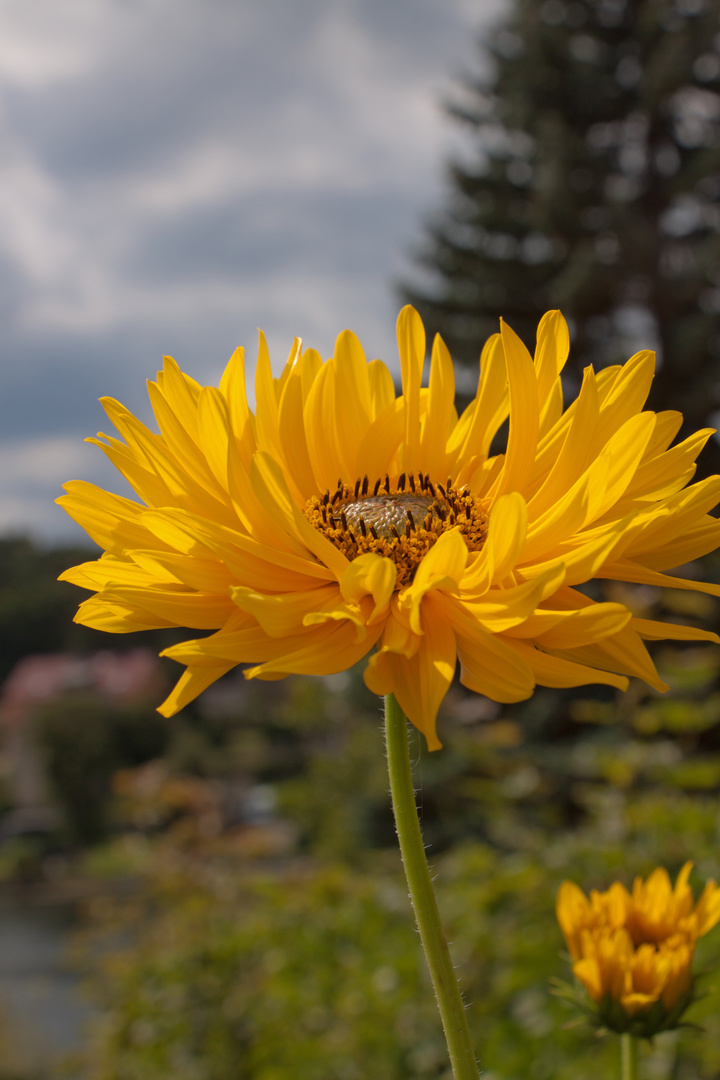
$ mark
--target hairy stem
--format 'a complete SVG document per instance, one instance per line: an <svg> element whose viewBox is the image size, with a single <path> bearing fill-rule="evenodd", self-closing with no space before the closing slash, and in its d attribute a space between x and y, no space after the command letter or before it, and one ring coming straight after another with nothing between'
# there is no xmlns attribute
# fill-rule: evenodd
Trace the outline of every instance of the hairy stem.
<svg viewBox="0 0 720 1080"><path fill-rule="evenodd" d="M621 1080L638 1080L638 1041L635 1037L628 1033L623 1033L620 1038L621 1040L620 1048L621 1066Z"/></svg>
<svg viewBox="0 0 720 1080"><path fill-rule="evenodd" d="M427 861L418 818L410 763L407 722L394 696L385 695L385 724L388 766L392 801L402 860L423 948L431 975L442 1021L455 1080L478 1080L479 1070L471 1041L463 1002L442 926Z"/></svg>

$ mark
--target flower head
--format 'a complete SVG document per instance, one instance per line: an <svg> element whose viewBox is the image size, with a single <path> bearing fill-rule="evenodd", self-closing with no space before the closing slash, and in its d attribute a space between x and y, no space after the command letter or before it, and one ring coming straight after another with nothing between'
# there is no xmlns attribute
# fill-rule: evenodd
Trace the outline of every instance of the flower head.
<svg viewBox="0 0 720 1080"><path fill-rule="evenodd" d="M218 387L201 387L169 358L148 390L160 433L152 432L115 400L102 401L121 438L99 434L94 440L134 487L139 503L76 480L59 501L106 552L99 560L70 569L62 577L96 593L79 607L78 622L114 632L181 625L212 633L165 650L187 669L160 711L170 716L238 663L248 678L276 679L292 673L330 675L370 654L364 678L373 692L394 693L406 714L436 749L436 715L459 660L463 685L502 703L523 700L539 685L561 688L599 682L625 689L629 674L665 690L643 641L658 638L720 640L709 632L635 618L623 604L591 601L577 587L596 577L720 593L720 587L667 576L664 572L720 545L720 523L707 514L720 498L720 476L686 487L709 429L671 448L682 419L677 412L642 412L653 375L654 355L641 351L624 365L586 371L579 397L564 412L560 374L568 353L567 325L557 311L540 322L534 359L505 323L482 351L477 395L459 418L455 410L453 363L440 337L434 338L428 387L422 385L426 335L416 311L406 306L397 320L403 394L397 397L389 370L379 359L367 362L357 337L345 330L327 362L296 340L281 376L274 379L262 334L255 376L256 412L247 407L243 351L234 353ZM509 416L506 452L490 453L494 437Z"/></svg>
<svg viewBox="0 0 720 1080"><path fill-rule="evenodd" d="M589 899L573 882L563 881L557 898L557 916L573 962L573 973L584 986L595 1005L600 1019L610 1029L648 1036L676 1026L693 997L692 965L696 941L720 921L720 891L713 881L709 881L696 905L688 880L693 863L687 862L680 872L673 888L665 868L657 868L646 881L636 877L631 894L617 881L605 892L591 891Z"/></svg>

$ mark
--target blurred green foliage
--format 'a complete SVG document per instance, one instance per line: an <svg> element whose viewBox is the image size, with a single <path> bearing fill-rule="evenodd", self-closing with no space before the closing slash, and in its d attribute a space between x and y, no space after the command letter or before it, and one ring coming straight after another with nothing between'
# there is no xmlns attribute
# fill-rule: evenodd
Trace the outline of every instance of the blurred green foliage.
<svg viewBox="0 0 720 1080"><path fill-rule="evenodd" d="M108 634L72 622L78 606L88 595L86 591L57 580L58 576L69 567L99 557L99 548L74 546L51 548L42 547L25 537L0 537L0 681L6 677L18 661L27 655L60 652L85 652L108 648ZM149 631L131 635L112 635L113 649L130 649L145 644L158 650L178 640L178 631L172 630ZM168 668L175 670L176 665L167 662Z"/></svg>
<svg viewBox="0 0 720 1080"><path fill-rule="evenodd" d="M105 836L108 828L112 793L111 778L118 769L139 764L162 755L168 742L168 725L151 706L144 702L110 702L93 692L67 693L38 708L33 717L35 737L44 761L47 778L53 795L63 813L68 839L73 843L93 843Z"/></svg>
<svg viewBox="0 0 720 1080"><path fill-rule="evenodd" d="M57 576L71 565L97 556L89 549L73 548L40 549L25 537L0 538L0 680L4 679L18 660L28 654L87 648L93 638L97 647L98 635L72 622L79 601L85 594L57 581Z"/></svg>
<svg viewBox="0 0 720 1080"><path fill-rule="evenodd" d="M82 1066L87 1080L143 1080L171 1074L177 1080L362 1080L417 1080L448 1076L439 1024L396 855L376 852L361 869L301 859L264 867L208 853L188 852L164 839L125 846L125 857L144 883L134 899L100 905L95 917L98 934L132 933L135 944L105 958L98 979L106 1014ZM469 1020L487 1080L587 1080L613 1074L617 1045L613 1037L600 1039L588 1028L568 1026L575 1019L564 1001L552 995L550 979L570 976L554 914L555 891L566 876L589 888L646 873L661 863L674 874L687 856L696 858L695 885L720 871L716 800L687 795L630 797L607 791L582 829L550 835L542 829L527 833L520 848L510 853L479 843L462 844L436 862L441 908L468 1005ZM647 1054L655 1078L711 1080L720 1070L720 992L713 990L690 1015L706 1029L661 1037ZM720 973L720 932L701 942L699 963Z"/></svg>

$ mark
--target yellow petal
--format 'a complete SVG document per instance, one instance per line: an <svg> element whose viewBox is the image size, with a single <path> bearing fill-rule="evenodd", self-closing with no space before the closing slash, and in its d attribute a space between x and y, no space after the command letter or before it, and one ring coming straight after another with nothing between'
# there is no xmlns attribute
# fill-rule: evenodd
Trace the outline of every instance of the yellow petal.
<svg viewBox="0 0 720 1080"><path fill-rule="evenodd" d="M592 368L586 368L580 392L576 401L571 424L567 425L561 448L556 455L551 468L540 488L529 502L528 511L533 521L545 513L578 481L591 461L591 441L589 437L597 424L599 417L599 403L595 375Z"/></svg>
<svg viewBox="0 0 720 1080"><path fill-rule="evenodd" d="M278 453L281 447L278 422L278 396L273 378L270 359L265 337L262 331L259 331L258 354L255 373L256 419L258 449L271 453ZM295 339L292 356L296 356L300 349L300 339Z"/></svg>
<svg viewBox="0 0 720 1080"><path fill-rule="evenodd" d="M561 657L619 674L634 676L642 679L660 692L666 691L668 686L659 676L656 669L639 636L627 626L621 631L596 643L566 650L556 650Z"/></svg>
<svg viewBox="0 0 720 1080"><path fill-rule="evenodd" d="M133 605L111 597L98 596L92 597L80 604L74 619L76 623L106 632L115 633L125 633L174 626L174 621L152 613L147 610L139 610Z"/></svg>
<svg viewBox="0 0 720 1080"><path fill-rule="evenodd" d="M173 581L182 584L200 592L213 593L227 596L229 587L234 583L234 579L227 566L220 559L207 559L196 556L190 557L172 552L156 551L133 551L133 560L145 570L148 576L157 580Z"/></svg>
<svg viewBox="0 0 720 1080"><path fill-rule="evenodd" d="M555 688L568 688L596 684L613 686L621 690L627 690L630 681L624 676L587 666L569 659L556 656L550 654L519 641L514 641L513 647L526 662L532 671L537 685Z"/></svg>
<svg viewBox="0 0 720 1080"><path fill-rule="evenodd" d="M648 397L655 369L655 354L649 350L641 350L619 368L613 369L616 373L611 381L603 384L601 413L602 421L597 437L596 445L597 451L606 442L608 437L642 409Z"/></svg>
<svg viewBox="0 0 720 1080"><path fill-rule="evenodd" d="M283 461L294 487L303 502L317 492L318 486L311 464L304 423L303 369L309 366L314 367L314 357L306 351L295 369L290 375L283 390L279 408L278 427L284 456ZM319 365L320 357L315 354Z"/></svg>
<svg viewBox="0 0 720 1080"><path fill-rule="evenodd" d="M366 678L369 686L391 686L392 691L405 715L424 735L430 750L440 749L441 745L436 734L436 718L439 707L452 681L456 663L456 647L455 638L441 601L430 595L425 602L428 616L425 629L416 653L410 658L397 653L385 652Z"/></svg>
<svg viewBox="0 0 720 1080"><path fill-rule="evenodd" d="M394 591L397 574L397 568L391 560L372 553L367 553L352 560L341 579L341 594L347 601L357 604L366 596L372 596L374 607L367 624L373 624L386 614Z"/></svg>
<svg viewBox="0 0 720 1080"><path fill-rule="evenodd" d="M247 404L244 358L244 348L237 348L232 355L221 378L219 388L226 402L232 429L241 459L246 465L255 449L255 440L253 428L253 419Z"/></svg>
<svg viewBox="0 0 720 1080"><path fill-rule="evenodd" d="M262 677L269 673L327 675L347 670L360 660L374 645L382 630L381 626L372 627L359 641L355 626L346 622L324 624L307 630L299 647L291 648L274 658L244 672L246 678Z"/></svg>
<svg viewBox="0 0 720 1080"><path fill-rule="evenodd" d="M175 414L156 383L148 382L148 393L156 420L165 444L172 455L185 473L216 497L222 499L223 495L196 440L198 428L197 415L198 406L194 400L182 419ZM187 414L192 409L192 418ZM191 435L191 431L195 434L196 438Z"/></svg>
<svg viewBox="0 0 720 1080"><path fill-rule="evenodd" d="M442 534L421 561L412 584L403 591L399 599L399 607L407 613L411 628L415 634L422 634L426 628L424 618L421 625L421 606L428 593L432 590L457 592L467 563L468 555L467 547L458 529L454 529Z"/></svg>
<svg viewBox="0 0 720 1080"><path fill-rule="evenodd" d="M424 472L444 478L450 470L450 459L445 449L455 418L454 400L455 396L455 383L453 363L450 354L440 336L436 335L434 340L431 361L427 413L423 424L422 437L421 467Z"/></svg>
<svg viewBox="0 0 720 1080"><path fill-rule="evenodd" d="M392 376L386 365L381 360L373 360L368 365L368 373L371 403L371 416L373 421L395 403L395 390Z"/></svg>
<svg viewBox="0 0 720 1080"><path fill-rule="evenodd" d="M125 605L149 621L157 619L156 625L172 625L200 629L215 629L222 626L234 609L230 596L184 590L181 586L151 587L135 588L117 585L111 588L111 600Z"/></svg>
<svg viewBox="0 0 720 1080"><path fill-rule="evenodd" d="M173 549L183 554L208 559L219 557L238 581L252 583L269 591L287 591L312 587L318 579L326 581L333 579L332 571L314 560L310 554L300 557L258 542L255 538L205 522L181 511L168 508L162 511L146 511L142 518L150 536L156 537L160 546Z"/></svg>
<svg viewBox="0 0 720 1080"><path fill-rule="evenodd" d="M535 686L535 680L532 668L517 648L498 635L489 634L478 627L473 634L462 635L456 626L458 653L461 664L461 682L469 689L502 703L510 703L523 700L531 696Z"/></svg>
<svg viewBox="0 0 720 1080"><path fill-rule="evenodd" d="M575 976L585 987L588 993L592 999L598 1002L602 999L605 993L605 989L598 961L594 958L584 958L575 963L572 969Z"/></svg>
<svg viewBox="0 0 720 1080"><path fill-rule="evenodd" d="M99 432L97 438L88 437L84 441L100 448L147 506L162 506L173 500L167 487L160 479L155 472L145 466L127 445L120 440Z"/></svg>
<svg viewBox="0 0 720 1080"><path fill-rule="evenodd" d="M709 880L706 885L697 903L696 909L697 921L697 930L698 936L703 936L720 921L720 891L713 880Z"/></svg>
<svg viewBox="0 0 720 1080"><path fill-rule="evenodd" d="M227 492L229 488L228 477L228 459L230 442L233 435L230 417L226 401L218 388L206 387L202 390L198 403L198 414L197 418L198 438L207 462L218 484Z"/></svg>
<svg viewBox="0 0 720 1080"><path fill-rule="evenodd" d="M314 475L318 484L318 491L334 490L345 466L341 459L336 441L335 397L335 369L332 361L327 361L321 368L316 377L308 394L304 409L304 421L308 452Z"/></svg>
<svg viewBox="0 0 720 1080"><path fill-rule="evenodd" d="M67 494L55 500L88 534L96 543L107 551L119 554L137 547L145 548L152 545L152 534L140 521L147 508L130 500L104 491L95 485L82 481L72 481L63 486Z"/></svg>
<svg viewBox="0 0 720 1080"><path fill-rule="evenodd" d="M481 600L475 601L465 599L463 605L466 611L486 629L494 633L501 633L520 623L530 616L545 598L553 593L562 585L565 575L564 566L560 563L541 575L519 585L505 589L493 589L488 591Z"/></svg>
<svg viewBox="0 0 720 1080"><path fill-rule="evenodd" d="M483 348L480 360L480 374L476 396L462 415L448 443L448 451L453 453L460 464L473 456L483 459L487 456L493 438L508 415L509 409L508 376L501 335L496 334L491 337Z"/></svg>
<svg viewBox="0 0 720 1080"><path fill-rule="evenodd" d="M510 406L510 425L505 465L494 496L514 491L522 491L532 472L537 448L539 425L539 405L534 367L528 351L518 336L501 319L501 329L503 348L507 365Z"/></svg>
<svg viewBox="0 0 720 1080"><path fill-rule="evenodd" d="M644 566L652 570L662 571L681 566L715 550L720 544L720 523L716 518L704 517L693 527L688 529L679 537L639 556L640 560Z"/></svg>
<svg viewBox="0 0 720 1080"><path fill-rule="evenodd" d="M188 668L182 675L174 688L157 710L165 717L169 718L184 708L220 677L233 668L235 664L225 664L210 667Z"/></svg>
<svg viewBox="0 0 720 1080"><path fill-rule="evenodd" d="M310 613L323 610L328 606L339 601L339 591L336 585L327 585L308 590L269 595L245 586L232 587L229 591L233 602L242 610L253 616L266 634L272 637L283 637L301 632L305 616Z"/></svg>
<svg viewBox="0 0 720 1080"><path fill-rule="evenodd" d="M637 1013L649 1009L655 1002L659 1000L659 992L656 994L652 994L637 992L621 995L620 1002L628 1016L633 1016Z"/></svg>
<svg viewBox="0 0 720 1080"><path fill-rule="evenodd" d="M488 534L482 550L469 564L461 582L463 593L481 595L495 582L502 581L514 567L524 547L527 527L527 508L522 496L517 492L499 497L493 505L488 524Z"/></svg>
<svg viewBox="0 0 720 1080"><path fill-rule="evenodd" d="M575 961L580 959L580 950L578 942L578 932L588 923L591 913L587 897L575 883L566 880L561 883L556 902L556 916L572 957Z"/></svg>
<svg viewBox="0 0 720 1080"><path fill-rule="evenodd" d="M720 644L720 636L713 632L690 626L668 623L652 620L641 619L633 617L630 627L646 640L704 640Z"/></svg>
<svg viewBox="0 0 720 1080"><path fill-rule="evenodd" d="M534 362L537 381L537 394L541 410L545 405L568 358L570 342L567 324L560 311L554 310L543 315L538 327Z"/></svg>
<svg viewBox="0 0 720 1080"><path fill-rule="evenodd" d="M598 569L597 576L614 580L701 592L720 597L720 585L674 577L651 570L633 561L623 559L610 562Z"/></svg>
<svg viewBox="0 0 720 1080"><path fill-rule="evenodd" d="M200 385L188 375L182 372L174 359L166 355L163 359L163 370L157 374L157 383L170 408L193 438L197 437L196 419L198 399L201 391Z"/></svg>
<svg viewBox="0 0 720 1080"><path fill-rule="evenodd" d="M346 330L339 335L335 344L334 357L336 371L335 382L335 420L337 427L338 446L342 446L348 477L354 478L357 470L357 454L371 420L371 401L370 384L365 355L358 339L351 331Z"/></svg>
<svg viewBox="0 0 720 1080"><path fill-rule="evenodd" d="M568 619L564 620L537 638L539 644L546 649L569 649L601 640L622 630L632 619L631 613L621 604L611 603L591 604L573 612Z"/></svg>
<svg viewBox="0 0 720 1080"><path fill-rule="evenodd" d="M402 468L407 474L418 472L421 466L420 457L420 399L422 375L425 358L425 331L419 316L409 304L400 311L397 322L397 339L401 365L405 422L405 435L402 450Z"/></svg>

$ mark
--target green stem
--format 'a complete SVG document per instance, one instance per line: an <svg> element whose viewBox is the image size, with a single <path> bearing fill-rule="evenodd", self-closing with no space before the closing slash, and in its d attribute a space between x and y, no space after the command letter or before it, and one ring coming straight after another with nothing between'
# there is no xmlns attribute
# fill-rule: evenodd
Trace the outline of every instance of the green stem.
<svg viewBox="0 0 720 1080"><path fill-rule="evenodd" d="M440 1012L455 1080L479 1080L478 1067L470 1037L465 1010L441 923L418 819L410 762L407 723L394 695L385 695L385 724L388 765L392 801L402 860L423 948L431 975Z"/></svg>
<svg viewBox="0 0 720 1080"><path fill-rule="evenodd" d="M621 1041L620 1045L621 1049L621 1080L638 1080L638 1041L635 1037L628 1033L623 1033L620 1037Z"/></svg>

